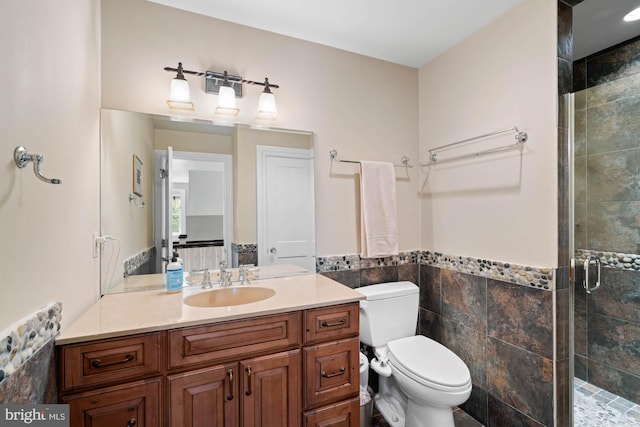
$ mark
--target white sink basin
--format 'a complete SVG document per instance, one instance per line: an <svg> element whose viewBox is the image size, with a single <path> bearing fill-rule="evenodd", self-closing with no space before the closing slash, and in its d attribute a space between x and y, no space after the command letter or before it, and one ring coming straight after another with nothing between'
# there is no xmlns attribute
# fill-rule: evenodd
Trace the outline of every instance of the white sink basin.
<svg viewBox="0 0 640 427"><path fill-rule="evenodd" d="M223 307L247 304L262 301L275 295L275 290L269 288L257 287L235 287L231 288L225 288L212 290L188 296L183 300L184 304L195 307Z"/></svg>

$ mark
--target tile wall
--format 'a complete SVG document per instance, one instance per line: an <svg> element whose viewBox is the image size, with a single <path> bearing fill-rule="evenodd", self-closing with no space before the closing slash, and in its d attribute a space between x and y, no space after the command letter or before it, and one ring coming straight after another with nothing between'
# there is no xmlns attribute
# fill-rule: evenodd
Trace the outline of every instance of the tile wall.
<svg viewBox="0 0 640 427"><path fill-rule="evenodd" d="M545 268L510 265L493 261L419 251L379 260L365 260L356 255L318 258L318 272L353 288L389 281L408 280L420 285L419 333L440 342L460 356L470 369L474 387L470 398L461 408L486 426L554 426L554 298L556 283L552 272ZM528 273L530 278L547 279L545 285L529 280L522 280Z"/></svg>
<svg viewBox="0 0 640 427"><path fill-rule="evenodd" d="M62 307L61 303L53 303L18 322L7 329L0 332L0 403L13 404L44 403L57 403L57 397L54 340L60 329Z"/></svg>

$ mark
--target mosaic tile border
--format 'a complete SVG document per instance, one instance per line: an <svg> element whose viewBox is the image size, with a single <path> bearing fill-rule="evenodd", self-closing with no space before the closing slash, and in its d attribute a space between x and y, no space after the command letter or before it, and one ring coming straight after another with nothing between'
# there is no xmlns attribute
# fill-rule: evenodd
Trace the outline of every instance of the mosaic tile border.
<svg viewBox="0 0 640 427"><path fill-rule="evenodd" d="M533 287L545 290L553 290L555 286L554 269L549 267L538 267L528 266L464 256L451 255L428 251L421 251L421 259L423 264L489 278L521 285L529 287Z"/></svg>
<svg viewBox="0 0 640 427"><path fill-rule="evenodd" d="M317 257L316 262L316 273L350 270L358 270L362 268L370 268L411 264L423 264L488 278L504 281L524 286L547 290L553 290L555 286L554 269L545 267L535 267L469 257L444 254L437 252L416 250L409 252L403 252L396 256L373 259L365 259L357 255L348 255Z"/></svg>
<svg viewBox="0 0 640 427"><path fill-rule="evenodd" d="M409 252L402 252L398 255L394 256L379 258L363 258L358 255L345 255L316 257L316 272L323 273L334 271L355 270L362 268L370 268L401 265L412 264L417 264L419 259L419 251L413 251Z"/></svg>
<svg viewBox="0 0 640 427"><path fill-rule="evenodd" d="M614 268L635 271L640 271L640 254L633 254L599 251L581 249L577 249L575 256L576 263L581 263L585 261L587 257L593 255L598 257L603 267Z"/></svg>
<svg viewBox="0 0 640 427"><path fill-rule="evenodd" d="M10 375L30 358L36 351L42 347L59 333L61 320L62 306L60 302L52 303L31 315L26 317L0 333L0 378L0 383L8 379Z"/></svg>
<svg viewBox="0 0 640 427"><path fill-rule="evenodd" d="M156 247L151 247L123 261L123 278L125 278L132 274L142 266L149 261L155 257L156 253Z"/></svg>
<svg viewBox="0 0 640 427"><path fill-rule="evenodd" d="M242 254L254 253L257 252L257 244L253 243L243 244L232 243L231 245L232 249L232 252Z"/></svg>

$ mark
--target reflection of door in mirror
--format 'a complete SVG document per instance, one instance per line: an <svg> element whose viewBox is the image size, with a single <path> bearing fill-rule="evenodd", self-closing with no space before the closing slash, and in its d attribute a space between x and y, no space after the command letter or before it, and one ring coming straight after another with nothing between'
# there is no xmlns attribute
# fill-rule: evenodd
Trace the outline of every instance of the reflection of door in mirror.
<svg viewBox="0 0 640 427"><path fill-rule="evenodd" d="M164 197L156 197L155 219L156 229L156 248L162 247L162 259L158 257L156 271L165 271L168 258L177 253L184 263L184 270L188 272L205 268L212 269L217 268L221 260L231 263L230 242L233 228L232 183L232 159L230 154L220 154L174 151L169 147L167 151L156 151L156 165L167 165L165 174L160 169L156 175L156 194L160 194ZM169 154L172 160L168 163L167 158Z"/></svg>
<svg viewBox="0 0 640 427"><path fill-rule="evenodd" d="M312 188L314 184L313 151L308 149L257 146L258 210L258 263L262 266L278 264L294 265L313 272L315 268L315 212Z"/></svg>

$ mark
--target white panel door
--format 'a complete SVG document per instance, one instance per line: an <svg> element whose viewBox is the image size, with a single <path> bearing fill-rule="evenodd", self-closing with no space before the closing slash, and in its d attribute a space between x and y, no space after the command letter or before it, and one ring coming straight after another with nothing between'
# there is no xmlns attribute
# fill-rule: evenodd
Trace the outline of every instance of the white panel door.
<svg viewBox="0 0 640 427"><path fill-rule="evenodd" d="M259 255L259 265L288 264L303 268L311 272L315 272L315 214L313 185L313 160L310 150L290 149L280 149L270 153L262 153L262 173L257 176L263 181L258 187L262 187L262 202L264 215L260 215L258 247Z"/></svg>

